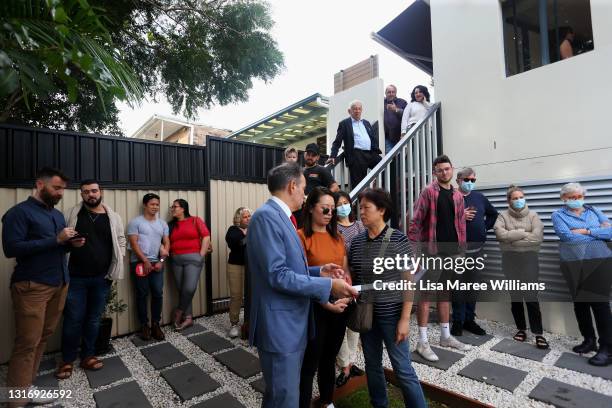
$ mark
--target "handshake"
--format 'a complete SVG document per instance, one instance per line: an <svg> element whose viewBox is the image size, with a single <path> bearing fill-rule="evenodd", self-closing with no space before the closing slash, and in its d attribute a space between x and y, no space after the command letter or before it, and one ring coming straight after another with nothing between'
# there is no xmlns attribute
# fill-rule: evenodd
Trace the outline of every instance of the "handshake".
<svg viewBox="0 0 612 408"><path fill-rule="evenodd" d="M321 266L320 277L328 277L332 279L331 293L333 297L340 299L350 297L355 297L358 295L358 291L349 284L350 276L338 265L332 263Z"/></svg>

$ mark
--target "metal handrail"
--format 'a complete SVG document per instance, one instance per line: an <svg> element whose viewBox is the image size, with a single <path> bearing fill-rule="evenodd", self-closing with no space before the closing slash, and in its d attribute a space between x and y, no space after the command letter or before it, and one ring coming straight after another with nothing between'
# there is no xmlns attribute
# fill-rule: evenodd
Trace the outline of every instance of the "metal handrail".
<svg viewBox="0 0 612 408"><path fill-rule="evenodd" d="M432 159L438 155L437 138L437 126L435 118L441 106L440 102L436 102L429 109L425 116L411 128L408 132L357 185L350 192L351 202L355 201L360 193L376 180L378 186L386 186L388 189L391 184L390 177L391 170L390 166L393 161L399 159L401 180L400 185L401 203L400 207L403 229L406 233L406 214L408 210L411 216L413 211L412 206L415 196L432 178ZM414 186L407 186L407 178L412 182L414 177Z"/></svg>

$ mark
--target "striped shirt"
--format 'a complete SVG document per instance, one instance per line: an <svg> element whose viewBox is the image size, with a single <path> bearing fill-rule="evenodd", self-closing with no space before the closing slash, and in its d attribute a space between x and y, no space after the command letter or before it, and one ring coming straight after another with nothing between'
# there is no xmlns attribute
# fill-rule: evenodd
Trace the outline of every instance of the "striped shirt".
<svg viewBox="0 0 612 408"><path fill-rule="evenodd" d="M397 230L393 230L384 254L381 254L381 246L388 227L387 225L377 237L371 239L366 231L353 238L349 251L348 260L354 285L370 284L377 280L385 282L398 282L402 280L402 271L397 269L387 270L380 274L374 274L373 269L373 258L382 256L394 259L398 253L402 258L405 254L412 259L413 255L407 236ZM367 300L374 302L374 315L379 316L395 316L401 313L404 299L402 291L367 290L361 293Z"/></svg>
<svg viewBox="0 0 612 408"><path fill-rule="evenodd" d="M348 226L343 225L338 223L337 225L339 233L343 236L345 243L346 253L348 254L351 244L352 240L358 235L362 233L366 230L361 221L355 221L352 225Z"/></svg>

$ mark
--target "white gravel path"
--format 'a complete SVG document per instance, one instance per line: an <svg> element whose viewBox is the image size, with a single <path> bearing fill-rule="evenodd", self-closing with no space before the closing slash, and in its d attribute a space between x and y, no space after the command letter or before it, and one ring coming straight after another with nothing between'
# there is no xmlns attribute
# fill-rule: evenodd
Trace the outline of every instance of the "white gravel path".
<svg viewBox="0 0 612 408"><path fill-rule="evenodd" d="M571 346L578 343L580 339L548 333L544 333L551 346L551 350L541 363L493 351L489 349L503 338L510 338L515 332L515 328L496 322L478 320L479 324L495 337L481 346L471 348L462 359L446 371L415 363L414 367L420 379L498 407L549 407L549 405L529 399L528 395L539 382L544 377L612 396L612 381L556 367L553 365L562 353L570 350ZM93 393L130 381L136 381L154 407L187 407L226 392L231 394L247 407L257 407L261 405L262 396L249 385L255 380L261 378L261 374L245 380L227 370L210 355L202 351L181 334L172 332L169 326L164 328L167 340L189 359L172 367L193 362L221 384L220 388L211 393L200 396L183 403L165 381L127 337L112 340L115 352L107 356L119 355L131 373L132 377L92 390L83 371L76 366L71 378L60 382L60 388L73 390L73 399L60 401L64 407L95 407ZM476 358L527 371L528 375L513 393L499 388L466 378L456 374ZM229 326L227 314L196 319L205 328L225 337ZM431 324L429 332L431 345L437 345L439 334L438 324ZM411 323L411 350L416 346L418 332L414 318ZM247 342L239 339L231 339L234 344L256 355L256 350L248 346ZM0 366L0 382L5 383L7 366ZM364 368L363 355L359 351L357 365ZM384 365L390 368L391 364L385 351ZM315 380L314 393L318 393ZM530 335L528 341L534 342Z"/></svg>

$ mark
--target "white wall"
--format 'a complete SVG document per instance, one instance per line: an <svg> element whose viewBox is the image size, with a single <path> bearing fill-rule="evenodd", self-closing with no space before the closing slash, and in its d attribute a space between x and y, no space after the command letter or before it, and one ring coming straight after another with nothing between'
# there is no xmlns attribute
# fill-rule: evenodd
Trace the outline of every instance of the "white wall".
<svg viewBox="0 0 612 408"><path fill-rule="evenodd" d="M383 80L380 78L374 78L330 97L330 106L327 119L327 155L331 152L332 143L335 139L339 122L349 116L348 112L349 104L356 99L362 101L363 105L362 118L368 120L374 127L374 122L378 121L379 135L379 148L384 152L384 129L383 125L384 111L383 101L384 95Z"/></svg>
<svg viewBox="0 0 612 408"><path fill-rule="evenodd" d="M610 100L612 96L612 23L612 2L605 0L590 0L595 50L563 61L509 77L505 75L503 31L500 5L498 1L468 0L431 0L433 54L437 100L442 102L443 138L444 152L450 156L456 166L470 166L476 169L480 185L504 184L514 182L561 179L609 174L612 170L612 139L610 135L611 119Z"/></svg>

